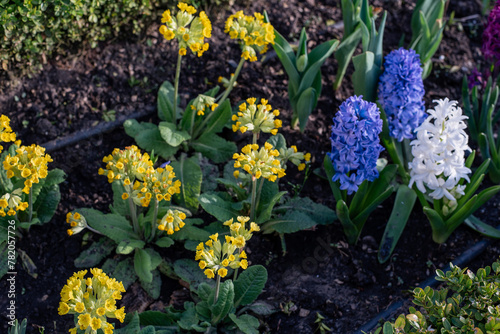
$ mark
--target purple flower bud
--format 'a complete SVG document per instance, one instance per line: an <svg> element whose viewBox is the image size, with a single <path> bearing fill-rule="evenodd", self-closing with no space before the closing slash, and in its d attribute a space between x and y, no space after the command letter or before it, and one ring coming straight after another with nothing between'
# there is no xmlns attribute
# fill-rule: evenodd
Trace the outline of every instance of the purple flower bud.
<svg viewBox="0 0 500 334"><path fill-rule="evenodd" d="M490 13L488 17L488 23L483 33L483 41L482 50L484 58L488 61L496 64L494 65L500 65L500 1L497 1Z"/></svg>

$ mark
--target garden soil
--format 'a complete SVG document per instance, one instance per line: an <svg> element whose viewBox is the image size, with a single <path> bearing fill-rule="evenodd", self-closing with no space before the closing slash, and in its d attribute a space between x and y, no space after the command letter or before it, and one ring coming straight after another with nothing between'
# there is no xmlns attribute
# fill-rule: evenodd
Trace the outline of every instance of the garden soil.
<svg viewBox="0 0 500 334"><path fill-rule="evenodd" d="M390 260L382 265L377 260L378 246L394 200L394 195L375 211L367 222L357 245L348 245L339 222L285 236L287 251L284 255L278 235L257 235L248 243L249 262L266 266L270 277L260 298L276 308L275 314L261 318L261 333L314 333L317 329L317 313L324 317L323 323L334 333L352 333L377 314L396 302L408 298L412 289L483 238L463 225L444 244L432 242L430 226L417 203L399 243ZM18 77L1 73L0 111L12 119L11 125L25 144L39 144L96 126L111 109L120 117L155 107L158 88L164 80L173 81L177 48L158 34L159 18L140 38L117 40L101 44L95 49L74 45L65 56L56 56L45 65L43 71L30 77ZM67 237L65 219L66 212L83 207L90 207L108 212L112 197L111 188L106 178L97 174L98 167L103 167L102 158L116 148L135 144L121 126L112 131L98 135L50 153L54 161L49 166L64 169L68 178L61 185L62 199L54 219L42 226L34 226L18 240L16 246L20 254L31 259L37 269L22 268L19 261L15 280L17 318L28 318L28 333L67 333L73 322L72 316L57 316L61 288L75 271L74 259L97 238L91 234ZM247 13L267 11L272 24L288 40L297 40L303 26L307 30L310 48L330 39L341 39L343 30L339 0L275 1L256 0L236 4L224 10L212 8L208 13L214 27L209 51L200 58L190 55L184 58L180 84L181 104L214 86L220 75L228 77L234 71L240 55L239 49L223 31L225 19L239 9ZM328 58L323 67L323 90L317 107L310 118L304 133L290 127L291 111L287 91L287 76L275 54L269 51L260 62L246 63L230 96L233 105L249 97L266 98L273 107L280 110L283 127L280 131L289 143L312 154L312 169L321 170L324 156L330 149L329 131L333 116L342 102L353 94L351 64L339 90L332 89L337 67L335 57ZM427 108L433 107L432 100L447 97L461 102L461 79L482 62L480 47L484 19L481 15L480 1L451 1L447 10L448 18L453 12L455 19L445 28L443 40L434 58L434 70L425 83ZM384 41L384 55L401 45L408 46L411 35L410 20L415 1L380 0L371 2L379 11L388 10ZM161 296L155 302L137 285L127 291L122 302L128 313L138 310L157 309L170 305L180 308L190 297L184 283L164 277ZM334 209L334 200L327 181L312 172L300 193ZM477 213L477 217L494 226L498 226L500 196L496 195ZM500 243L494 240L482 255L468 265L472 270L489 265L498 258ZM3 278L0 283L0 315L6 320L8 282ZM178 257L194 257L194 253L176 247L162 250L162 255L172 260ZM249 138L227 131L222 135L243 147ZM287 181L301 184L304 179L303 173L290 172ZM139 120L159 122L154 113ZM2 333L6 332L6 321L2 321Z"/></svg>

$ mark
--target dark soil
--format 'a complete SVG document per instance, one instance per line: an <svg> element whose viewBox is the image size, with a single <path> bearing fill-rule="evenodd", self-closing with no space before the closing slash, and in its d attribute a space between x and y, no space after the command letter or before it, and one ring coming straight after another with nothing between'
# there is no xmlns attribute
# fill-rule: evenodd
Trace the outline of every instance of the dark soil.
<svg viewBox="0 0 500 334"><path fill-rule="evenodd" d="M269 273L269 280L261 297L279 310L273 315L262 319L261 331L272 333L311 333L316 330L315 319L318 312L325 317L324 323L335 333L351 333L394 302L408 298L408 291L458 257L482 238L463 225L445 243L440 245L432 242L430 225L417 204L393 256L383 265L377 262L378 246L392 207L393 197L375 211L368 221L357 245L348 245L339 222L286 236L288 254L282 255L279 236L259 234L250 241L248 253L252 263L265 265ZM106 111L115 110L119 117L155 107L158 86L165 80L173 81L177 47L159 37L158 24L153 24L141 40L125 40L104 44L95 49L84 49L67 58L56 57L47 64L42 72L31 77L1 81L0 110L12 119L12 127L25 144L41 144L97 125ZM29 333L38 333L37 328L45 327L45 333L65 333L72 325L72 318L57 316L60 289L76 269L73 261L91 240L84 240L81 234L71 237L66 236L65 216L68 211L82 207L91 207L107 212L112 196L107 179L96 174L103 157L116 148L134 144L120 126L116 129L52 152L53 162L50 166L63 169L69 177L61 186L62 200L53 220L43 226L35 226L17 242L17 249L25 251L37 267L38 278L31 277L19 266L16 280L17 318L29 318ZM333 38L340 39L342 35L340 1L331 0L283 1L270 3L258 0L237 5L229 10L213 10L210 14L214 28L209 51L200 58L189 55L184 61L180 84L181 106L188 99L213 87L219 75L229 76L234 70L241 51L221 30L227 16L241 8L247 13L266 10L275 28L289 40L296 40L302 27L306 27L310 47ZM231 96L232 105L249 97L265 98L282 113L283 127L280 132L301 150L312 152L313 169L321 167L325 153L330 150L329 131L331 120L339 105L353 93L349 70L340 89L335 92L331 89L338 66L333 56L323 66L323 94L303 134L290 128L291 111L287 93L287 77L278 59L270 51L263 62L246 63ZM427 107L432 107L431 100L447 97L453 100L461 100L460 90L462 77L481 62L480 47L483 17L456 22L447 27L440 47L435 56L434 71L425 82ZM371 3L388 11L384 43L385 54L396 48L403 33L406 46L411 36L409 23L415 2L379 0ZM127 291L124 302L128 313L171 304L180 307L189 296L187 289L175 281L164 278L161 299L153 301L137 286ZM333 208L334 200L327 182L313 174L307 181L301 195ZM462 1L450 2L447 13L458 19L481 13L479 1ZM492 225L498 225L500 196L496 196L477 213L478 218ZM500 243L495 240L486 251L468 266L473 269L489 265L498 258ZM247 140L226 132L225 137L235 139L241 148ZM4 316L8 299L1 297L0 314ZM8 293L7 281L0 281L0 293ZM154 112L141 120L159 122ZM163 255L171 258L170 250ZM187 258L195 254L184 253Z"/></svg>

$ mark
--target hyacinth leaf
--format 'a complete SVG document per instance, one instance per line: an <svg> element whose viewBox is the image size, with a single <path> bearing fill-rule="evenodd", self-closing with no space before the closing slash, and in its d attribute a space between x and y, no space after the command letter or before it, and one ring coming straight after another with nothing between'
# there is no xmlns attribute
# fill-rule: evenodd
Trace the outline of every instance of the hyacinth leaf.
<svg viewBox="0 0 500 334"><path fill-rule="evenodd" d="M243 271L234 282L234 307L243 306L253 303L257 298L260 294L264 288L268 278L267 270L263 266L259 265L254 265Z"/></svg>
<svg viewBox="0 0 500 334"><path fill-rule="evenodd" d="M232 280L227 280L220 285L219 295L217 301L212 307L212 316L211 322L214 326L220 321L224 319L229 312L234 306L233 302L235 297L234 286Z"/></svg>
<svg viewBox="0 0 500 334"><path fill-rule="evenodd" d="M342 14L344 25L344 36L347 36L353 33L360 19L356 9L359 7L359 0L341 0L341 4Z"/></svg>
<svg viewBox="0 0 500 334"><path fill-rule="evenodd" d="M466 218L464 222L470 227L481 234L488 237L496 238L500 238L500 230L497 229L490 225L484 223L479 219L473 215L472 215L467 218Z"/></svg>
<svg viewBox="0 0 500 334"><path fill-rule="evenodd" d="M323 165L331 189L333 193L335 200L338 202L342 200L342 194L337 182L332 181L333 175L334 177L335 171L332 162L329 156L325 154Z"/></svg>
<svg viewBox="0 0 500 334"><path fill-rule="evenodd" d="M356 225L360 232L366 220L369 216L373 210L374 210L393 193L395 189L394 186L391 185L382 192L370 203L365 206L363 206L363 210L356 216L352 218L352 222ZM368 181L363 181L366 182Z"/></svg>
<svg viewBox="0 0 500 334"><path fill-rule="evenodd" d="M375 23L375 18L371 18L371 24L370 41L368 47L365 51L370 51L374 53L375 59L374 63L380 68L382 66L383 54L383 40L387 15L387 11L384 11L379 27L379 31L377 33Z"/></svg>
<svg viewBox="0 0 500 334"><path fill-rule="evenodd" d="M199 202L201 206L205 211L213 216L220 221L226 221L232 218L235 219L240 213L232 207L232 203L223 199L217 195L213 194L203 194L199 196Z"/></svg>
<svg viewBox="0 0 500 334"><path fill-rule="evenodd" d="M141 280L150 284L153 280L153 276L152 271L154 268L152 268L151 259L149 253L142 249L136 248L134 256L134 268L136 273Z"/></svg>
<svg viewBox="0 0 500 334"><path fill-rule="evenodd" d="M467 76L464 76L462 83L462 96L463 108L464 114L469 118L466 120L468 127L470 135L473 140L478 140L478 135L479 129L477 128L475 110L471 109L471 105L470 98L471 95L477 99L477 90L476 86L469 92Z"/></svg>
<svg viewBox="0 0 500 334"><path fill-rule="evenodd" d="M299 72L303 72L306 68L308 63L307 46L307 36L305 28L302 28L298 44L298 46L296 58L296 68L297 68Z"/></svg>
<svg viewBox="0 0 500 334"><path fill-rule="evenodd" d="M339 44L339 40L330 40L323 43L316 47L310 52L309 57L309 65L306 71L302 77L298 90L300 92L311 86L316 78L318 72L320 72L320 68L326 60L335 50Z"/></svg>
<svg viewBox="0 0 500 334"><path fill-rule="evenodd" d="M317 103L318 96L314 88L310 87L301 93L296 105L297 115L299 123L299 128L302 133L305 129L310 114L311 114L315 104Z"/></svg>
<svg viewBox="0 0 500 334"><path fill-rule="evenodd" d="M337 49L335 53L335 57L338 63L338 69L333 87L335 91L339 88L341 84L349 63L362 35L362 30L360 25L354 32L341 42Z"/></svg>
<svg viewBox="0 0 500 334"><path fill-rule="evenodd" d="M92 243L90 247L81 252L79 256L74 261L75 267L80 268L87 268L96 266L114 250L116 246L115 242L107 238L100 238L99 241Z"/></svg>
<svg viewBox="0 0 500 334"><path fill-rule="evenodd" d="M349 208L343 200L339 200L341 201L337 201L336 210L337 216L342 224L344 232L347 238L347 241L351 244L356 244L359 237L361 231L357 227L351 220L349 216Z"/></svg>
<svg viewBox="0 0 500 334"><path fill-rule="evenodd" d="M231 313L230 312L229 317L236 325L241 332L245 334L258 334L259 332L258 328L260 325L260 323L258 319L248 314L244 314L239 317L237 317L235 313Z"/></svg>
<svg viewBox="0 0 500 334"><path fill-rule="evenodd" d="M362 202L361 207L367 206L369 201L373 198L375 198L380 194L390 189L393 191L396 189L392 186L389 186L394 179L396 175L397 170L397 166L393 164L390 165L386 165L383 170L379 173L379 177L374 181L369 188L368 194L364 197Z"/></svg>
<svg viewBox="0 0 500 334"><path fill-rule="evenodd" d="M462 207L474 194L481 184L484 178L484 175L487 171L490 163L490 159L486 159L476 170L472 176L464 191L464 194L457 202L458 207Z"/></svg>
<svg viewBox="0 0 500 334"><path fill-rule="evenodd" d="M412 189L405 185L400 185L397 192L394 206L387 224L379 247L378 258L379 263L385 263L389 258L394 250L397 243L405 227L414 205L417 197L416 193Z"/></svg>
<svg viewBox="0 0 500 334"><path fill-rule="evenodd" d="M368 51L353 58L354 71L352 78L354 89L356 95L362 95L364 99L371 102L375 102L377 97L378 80L382 72L380 68L375 63L375 57L374 53Z"/></svg>
<svg viewBox="0 0 500 334"><path fill-rule="evenodd" d="M362 203L365 199L367 197L366 194L370 185L370 182L362 182L357 191L356 191L349 204L349 215L352 219L352 217L356 217L364 207Z"/></svg>
<svg viewBox="0 0 500 334"><path fill-rule="evenodd" d="M179 161L172 162L171 165L174 169L177 179L181 181L180 193L174 195L174 199L182 206L193 212L196 212L198 208L198 197L201 191L202 173L197 157L186 158L186 154L182 154Z"/></svg>
<svg viewBox="0 0 500 334"><path fill-rule="evenodd" d="M446 225L441 216L438 212L427 206L424 206L423 210L429 221L432 229L432 233L433 239L436 243L441 243L445 242L451 233L448 230Z"/></svg>
<svg viewBox="0 0 500 334"><path fill-rule="evenodd" d="M214 133L204 133L197 139L191 143L192 146L195 151L202 153L202 155L210 159L215 163L222 163L230 159L234 153L237 149L236 145L233 141L228 141Z"/></svg>
<svg viewBox="0 0 500 334"><path fill-rule="evenodd" d="M174 96L175 89L172 84L168 81L164 81L160 88L158 92L157 106L158 112L158 116L162 121L173 122L175 123L177 120L177 115L175 110L173 106Z"/></svg>
<svg viewBox="0 0 500 334"><path fill-rule="evenodd" d="M160 122L158 128L160 132L161 136L165 141L168 144L173 147L177 147L183 142L192 139L188 132L183 130L181 131L177 130L175 123L165 122Z"/></svg>

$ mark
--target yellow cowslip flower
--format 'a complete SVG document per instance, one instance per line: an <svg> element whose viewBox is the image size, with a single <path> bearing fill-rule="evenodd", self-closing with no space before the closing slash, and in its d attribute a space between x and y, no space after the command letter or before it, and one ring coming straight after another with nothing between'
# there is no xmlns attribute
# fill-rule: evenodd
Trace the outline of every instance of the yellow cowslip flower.
<svg viewBox="0 0 500 334"><path fill-rule="evenodd" d="M200 12L199 16L195 17L196 12L195 8L185 3L179 3L178 6L179 10L175 16L172 16L170 10L166 10L163 14L162 21L165 25L161 25L159 31L168 40L177 39L179 43L179 55L186 55L187 48L200 57L203 53L208 50L209 44L205 42L205 38L211 38L212 27L211 23L204 11Z"/></svg>
<svg viewBox="0 0 500 334"><path fill-rule="evenodd" d="M185 226L184 220L186 219L186 215L182 212L177 210L171 210L169 209L162 219L158 221L158 229L162 231L166 231L168 235L170 235L177 231L181 228Z"/></svg>
<svg viewBox="0 0 500 334"><path fill-rule="evenodd" d="M202 117L205 113L207 107L213 111L219 106L216 102L215 104L215 98L207 95L199 94L194 100L191 105L191 109L195 111L197 111L197 115Z"/></svg>
<svg viewBox="0 0 500 334"><path fill-rule="evenodd" d="M282 125L281 120L274 118L280 114L278 110L272 110L272 106L265 99L261 99L261 103L257 105L256 102L256 98L249 98L241 104L240 104L238 113L232 116L232 120L236 122L232 127L233 131L235 132L239 130L243 133L247 131L250 131L257 134L261 132L270 133L276 135L278 130Z"/></svg>
<svg viewBox="0 0 500 334"><path fill-rule="evenodd" d="M243 11L238 11L227 19L225 26L225 33L228 33L231 39L238 39L242 50L242 57L247 60L252 61L257 61L257 52L262 54L266 52L268 48L268 44L274 44L275 35L273 26L269 23L265 23L263 15L259 13L254 13L254 16L248 16L243 14Z"/></svg>
<svg viewBox="0 0 500 334"><path fill-rule="evenodd" d="M311 154L307 153L299 152L296 147L297 146L293 145L288 148L283 149L282 147L279 151L279 156L280 164L282 168L286 169L286 163L289 161L298 167L298 170L300 171L305 170L306 164L310 164Z"/></svg>
<svg viewBox="0 0 500 334"><path fill-rule="evenodd" d="M254 222L250 222L250 229L246 229L246 224L250 219L250 217L244 216L238 216L237 219L238 222L233 222L232 218L223 223L224 225L229 226L231 236L234 240L233 242L237 247L241 249L245 246L246 242L251 239L253 231L254 232L260 231L260 227Z"/></svg>
<svg viewBox="0 0 500 334"><path fill-rule="evenodd" d="M10 119L6 116L1 114L0 119L0 140L3 142L12 142L16 141L16 135L12 130L10 126ZM3 149L3 148L0 144L0 153Z"/></svg>
<svg viewBox="0 0 500 334"><path fill-rule="evenodd" d="M67 284L61 289L61 300L58 310L58 315L73 314L78 314L77 327L70 329L70 333L76 333L77 329L83 330L87 333L97 334L100 328L105 334L109 334L113 333L114 326L108 322L108 318L115 318L123 323L125 316L124 307L117 309L115 301L121 299L121 293L125 291L123 284L115 279L107 276L101 269L94 268L90 270L92 277L86 278L87 270L79 271L67 280Z"/></svg>
<svg viewBox="0 0 500 334"><path fill-rule="evenodd" d="M147 153L142 154L137 146L133 145L122 150L115 148L111 154L103 158L103 162L106 163L106 169L99 168L98 173L100 175L107 175L109 183L119 180L123 180L124 184L130 183L136 180L143 180L147 172L151 171L153 168L153 163Z"/></svg>
<svg viewBox="0 0 500 334"><path fill-rule="evenodd" d="M84 229L89 227L84 216L77 212L74 213L68 212L66 216L66 223L70 224L70 229L67 230L67 235L71 236L80 232Z"/></svg>
<svg viewBox="0 0 500 334"><path fill-rule="evenodd" d="M9 193L4 194L0 199L0 216L4 218L7 214L9 216L13 216L19 211L23 211L27 209L29 205L28 202L22 202L22 190L23 189L19 188Z"/></svg>
<svg viewBox="0 0 500 334"><path fill-rule="evenodd" d="M259 149L259 144L249 144L242 148L242 154L235 153L232 158L236 160L234 164L234 168L241 168L253 177L258 178L263 177L273 182L285 175L285 170L280 167L279 152L272 147L272 145L266 142L264 146Z"/></svg>
<svg viewBox="0 0 500 334"><path fill-rule="evenodd" d="M172 166L166 164L165 168L150 168L145 175L142 182L136 181L132 187L128 186L124 187L127 189L131 188L130 195L135 204L144 207L148 207L153 197L159 202L163 200L170 201L173 194L180 193L181 184L180 180L173 181L175 174Z"/></svg>
<svg viewBox="0 0 500 334"><path fill-rule="evenodd" d="M241 267L245 270L248 265L246 258L246 253L243 251L239 252L233 238L227 235L223 244L219 241L217 232L216 234L210 236L210 239L205 244L201 243L197 246L195 260L200 261L199 264L200 269L204 270L205 275L209 278L214 278L216 274L224 278L227 274L227 267L234 269Z"/></svg>
<svg viewBox="0 0 500 334"><path fill-rule="evenodd" d="M48 174L47 164L53 161L49 154L45 154L45 148L34 144L30 146L20 146L15 150L16 154L15 156L7 155L3 162L4 169L6 170L8 179L13 177L25 179L23 191L24 193L29 194L31 188L33 184L38 183L40 179L46 178Z"/></svg>

